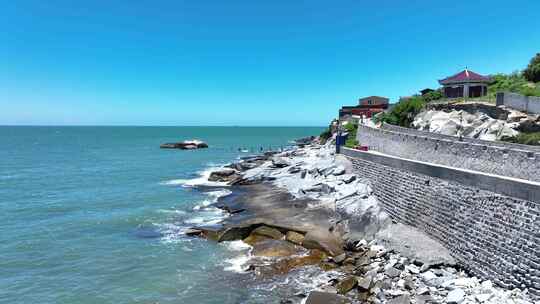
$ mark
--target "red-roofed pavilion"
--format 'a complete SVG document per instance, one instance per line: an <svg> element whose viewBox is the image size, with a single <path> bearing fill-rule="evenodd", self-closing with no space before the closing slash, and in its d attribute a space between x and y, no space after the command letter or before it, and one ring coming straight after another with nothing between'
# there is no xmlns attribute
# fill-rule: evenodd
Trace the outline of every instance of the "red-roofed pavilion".
<svg viewBox="0 0 540 304"><path fill-rule="evenodd" d="M447 98L460 98L467 97L471 98L475 97L479 97L487 95L487 86L490 82L490 78L465 69L465 70L452 76L446 78L438 81L443 87L444 96Z"/></svg>

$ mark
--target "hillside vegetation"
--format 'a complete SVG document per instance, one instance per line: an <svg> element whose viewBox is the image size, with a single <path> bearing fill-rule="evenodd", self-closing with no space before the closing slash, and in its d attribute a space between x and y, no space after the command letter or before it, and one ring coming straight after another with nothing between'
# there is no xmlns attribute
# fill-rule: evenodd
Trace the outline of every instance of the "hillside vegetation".
<svg viewBox="0 0 540 304"><path fill-rule="evenodd" d="M487 96L472 99L467 97L467 100L474 100L495 102L497 92L512 92L528 96L540 96L540 53L538 53L530 62L526 69L520 72L516 72L509 74L497 74L492 76L492 81L488 86L488 91ZM375 117L376 121L384 122L405 127L410 127L415 116L422 111L427 103L435 101L445 101L441 90L436 90L422 96L416 95L399 102L389 112L380 114ZM519 139L513 139L522 142L531 142L523 136ZM463 99L453 99L452 102L458 102L463 101Z"/></svg>
<svg viewBox="0 0 540 304"><path fill-rule="evenodd" d="M405 127L409 127L413 121L415 116L421 112L424 108L427 102L422 96L414 96L398 103L393 107L391 111L377 115L375 119L380 122L384 122Z"/></svg>
<svg viewBox="0 0 540 304"><path fill-rule="evenodd" d="M492 83L488 87L488 98L494 101L496 93L501 91L518 93L523 95L530 96L540 96L540 83L534 83L527 80L523 73L516 72L511 74L497 74L492 77Z"/></svg>

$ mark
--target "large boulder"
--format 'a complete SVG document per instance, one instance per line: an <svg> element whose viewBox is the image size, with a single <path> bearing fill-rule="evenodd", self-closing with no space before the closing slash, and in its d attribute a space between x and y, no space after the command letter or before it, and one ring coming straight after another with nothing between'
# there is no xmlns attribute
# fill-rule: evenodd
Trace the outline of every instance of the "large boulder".
<svg viewBox="0 0 540 304"><path fill-rule="evenodd" d="M343 296L337 294L325 292L317 291L311 291L305 303L306 304L348 304L352 302Z"/></svg>
<svg viewBox="0 0 540 304"><path fill-rule="evenodd" d="M284 235L278 230L277 229L266 226L261 226L253 230L252 234L256 234L259 235L278 240L283 239Z"/></svg>
<svg viewBox="0 0 540 304"><path fill-rule="evenodd" d="M233 226L227 227L221 230L219 235L218 242L229 241L242 240L249 236L250 234L253 230L253 226L249 225L239 225L237 226Z"/></svg>
<svg viewBox="0 0 540 304"><path fill-rule="evenodd" d="M344 253L343 248L343 242L340 238L333 234L327 231L321 230L312 230L307 232L301 245L309 249L318 249L328 253L329 255L333 256L337 256Z"/></svg>
<svg viewBox="0 0 540 304"><path fill-rule="evenodd" d="M281 240L277 240L269 239L270 240L265 240L254 244L252 252L253 256L276 257L280 257L289 256L297 254L301 252L301 248L289 242Z"/></svg>
<svg viewBox="0 0 540 304"><path fill-rule="evenodd" d="M211 173L208 179L209 181L218 182L230 182L238 178L239 176L237 173L237 171L233 169L226 168L221 170L212 172Z"/></svg>
<svg viewBox="0 0 540 304"><path fill-rule="evenodd" d="M281 258L270 264L265 263L259 266L254 264L255 273L260 276L268 276L270 277L281 274L285 274L295 268L310 265L315 265L321 262L326 256L323 252L316 250L312 250L306 255Z"/></svg>

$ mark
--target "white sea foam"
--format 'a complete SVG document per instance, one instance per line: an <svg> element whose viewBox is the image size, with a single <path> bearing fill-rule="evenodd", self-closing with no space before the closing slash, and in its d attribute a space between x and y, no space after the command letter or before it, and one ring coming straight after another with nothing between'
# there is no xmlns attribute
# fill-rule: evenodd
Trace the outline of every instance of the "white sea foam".
<svg viewBox="0 0 540 304"><path fill-rule="evenodd" d="M178 236L183 235L188 228L183 226L179 226L175 224L171 223L152 223L157 227L159 231L162 235L161 240L161 242L168 244L169 243L176 243L181 242L186 240Z"/></svg>
<svg viewBox="0 0 540 304"><path fill-rule="evenodd" d="M207 208L198 212L197 212L195 216L184 221L186 224L201 225L212 225L217 224L227 217L227 214L223 211L217 208Z"/></svg>
<svg viewBox="0 0 540 304"><path fill-rule="evenodd" d="M244 251L248 250L253 247L248 244L240 240L235 240L237 241L232 241L224 243L227 248L228 249L232 251Z"/></svg>
<svg viewBox="0 0 540 304"><path fill-rule="evenodd" d="M233 192L227 189L221 189L219 190L213 191L206 193L210 196L216 199L214 200L216 201L221 197L226 196L232 193Z"/></svg>
<svg viewBox="0 0 540 304"><path fill-rule="evenodd" d="M246 255L239 255L233 258L227 259L224 262L229 266L225 266L224 269L226 271L241 273L245 272L246 268L246 263L250 260L250 256Z"/></svg>
<svg viewBox="0 0 540 304"><path fill-rule="evenodd" d="M251 258L250 250L252 247L240 240L222 243L227 249L236 253L237 255L231 258L224 260L225 265L224 270L234 272L241 273L245 272L247 264Z"/></svg>
<svg viewBox="0 0 540 304"><path fill-rule="evenodd" d="M209 167L199 172L198 171L199 176L195 178L191 179L175 179L167 181L162 182L159 184L166 185L171 185L176 186L178 185L186 187L205 186L227 186L227 182L216 182L208 181L210 174L214 171L222 169L222 166L214 164L209 164Z"/></svg>
<svg viewBox="0 0 540 304"><path fill-rule="evenodd" d="M172 214L183 215L187 214L187 212L182 210L168 209L159 209L158 212L168 214Z"/></svg>

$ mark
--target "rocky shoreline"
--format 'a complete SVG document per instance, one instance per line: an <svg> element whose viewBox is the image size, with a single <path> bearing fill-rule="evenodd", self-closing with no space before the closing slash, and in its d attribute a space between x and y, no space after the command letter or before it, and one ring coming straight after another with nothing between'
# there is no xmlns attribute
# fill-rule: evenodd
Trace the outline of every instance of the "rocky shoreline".
<svg viewBox="0 0 540 304"><path fill-rule="evenodd" d="M526 291L501 289L488 282L468 275L454 260L445 248L414 228L394 223L379 205L369 186L369 182L354 174L347 159L334 153L334 147L329 144L320 146L313 138L296 149L279 153L270 151L262 155L246 157L210 174L209 180L228 184L233 194L220 198L215 206L232 214L219 225L194 227L185 233L190 236L206 238L216 242L241 241L251 246L249 261L242 266L244 271L253 273L260 278L286 275L295 269L306 267L316 267L330 274L330 278L317 286L311 292L301 293L282 299L281 303L390 303L395 304L426 303L533 303Z"/></svg>

